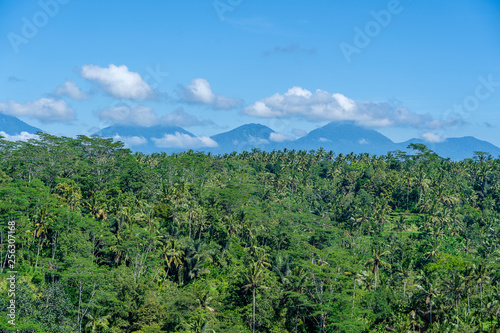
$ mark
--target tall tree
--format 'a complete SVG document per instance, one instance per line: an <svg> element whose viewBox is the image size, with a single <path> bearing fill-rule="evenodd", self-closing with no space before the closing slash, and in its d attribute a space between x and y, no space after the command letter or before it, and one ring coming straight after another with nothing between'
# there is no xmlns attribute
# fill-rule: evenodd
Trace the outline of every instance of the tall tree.
<svg viewBox="0 0 500 333"><path fill-rule="evenodd" d="M377 280L379 273L380 267L385 267L390 269L391 265L387 262L382 259L382 257L384 257L390 254L390 251L386 250L387 251L383 251L379 248L375 249L373 249L373 253L372 258L365 262L365 266L371 266L375 279L375 290L377 287Z"/></svg>
<svg viewBox="0 0 500 333"><path fill-rule="evenodd" d="M255 319L256 297L256 290L259 288L268 288L261 283L265 280L265 269L257 262L252 262L249 267L246 273L245 272L245 277L247 284L242 287L245 289L250 289L252 292L252 332L255 333Z"/></svg>

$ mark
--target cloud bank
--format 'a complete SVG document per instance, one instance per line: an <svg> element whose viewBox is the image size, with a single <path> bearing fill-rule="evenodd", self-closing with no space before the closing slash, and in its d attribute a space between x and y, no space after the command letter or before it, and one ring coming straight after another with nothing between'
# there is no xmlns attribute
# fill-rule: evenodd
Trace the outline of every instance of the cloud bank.
<svg viewBox="0 0 500 333"><path fill-rule="evenodd" d="M274 142L279 142L292 141L296 139L296 138L291 136L280 133L274 132L272 132L269 139Z"/></svg>
<svg viewBox="0 0 500 333"><path fill-rule="evenodd" d="M426 132L421 134L420 133L420 137L426 141L433 143L439 143L445 141L445 138L444 138L437 134L430 132Z"/></svg>
<svg viewBox="0 0 500 333"><path fill-rule="evenodd" d="M99 111L98 115L101 120L107 121L113 124L122 125L132 125L146 127L156 125L159 123L158 117L157 116L151 107L148 107L140 105L123 105Z"/></svg>
<svg viewBox="0 0 500 333"><path fill-rule="evenodd" d="M9 115L17 117L29 117L37 119L44 123L67 122L75 120L75 112L69 107L65 101L51 98L42 98L37 100L31 101L21 104L14 101L9 101L6 103L0 103L0 112Z"/></svg>
<svg viewBox="0 0 500 333"><path fill-rule="evenodd" d="M434 119L428 114L416 114L403 107L396 102L387 102L355 101L341 94L336 93L332 94L319 89L313 93L300 87L293 87L283 94L277 93L269 97L264 98L244 108L243 113L250 116L265 118L301 118L312 122L333 121L353 121L358 125L369 127L411 126L421 128L437 129L457 122L453 119L445 121Z"/></svg>
<svg viewBox="0 0 500 333"><path fill-rule="evenodd" d="M157 147L162 148L191 148L193 149L207 147L213 148L218 146L217 142L210 138L206 136L195 137L177 132L174 134L166 134L161 138L154 138L152 139Z"/></svg>
<svg viewBox="0 0 500 333"><path fill-rule="evenodd" d="M146 138L137 136L133 136L123 137L117 134L112 138L116 141L120 141L124 143L126 148L128 148L145 144L149 141Z"/></svg>
<svg viewBox="0 0 500 333"><path fill-rule="evenodd" d="M0 131L0 136L4 137L4 140L13 141L26 141L30 139L37 139L39 138L38 135L29 133L24 131L19 134L15 135L10 135L3 131Z"/></svg>

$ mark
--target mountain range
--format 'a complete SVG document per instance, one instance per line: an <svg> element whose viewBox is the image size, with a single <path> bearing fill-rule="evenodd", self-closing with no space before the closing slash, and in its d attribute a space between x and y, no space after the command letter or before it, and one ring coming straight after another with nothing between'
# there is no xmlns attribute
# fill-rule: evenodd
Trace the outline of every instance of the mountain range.
<svg viewBox="0 0 500 333"><path fill-rule="evenodd" d="M500 155L500 148L488 142L469 136L458 138L449 138L441 142L429 142L419 139L413 139L400 143L396 143L375 130L365 128L356 125L352 122L333 122L310 132L297 140L286 140L290 138L280 136L269 127L259 124L246 124L226 132L214 135L209 138L218 146L200 146L193 149L218 154L247 151L256 148L267 151L288 149L303 150L315 150L323 147L326 151L331 150L337 153L367 153L381 155L394 150L408 151L409 143L422 143L435 152L440 156L458 160L472 157L475 151L484 151L496 157ZM193 134L179 127L154 126L149 128L117 126L110 126L96 133L104 137L119 137L126 143L127 138L136 137L143 138L148 141L140 145L129 147L133 150L147 153L163 151L169 153L187 150L181 147L169 147L157 148L153 139L168 136L172 139L185 135L195 138Z"/></svg>
<svg viewBox="0 0 500 333"><path fill-rule="evenodd" d="M156 125L151 127L125 126L117 125L104 128L93 134L121 141L132 150L148 154L155 152L174 153L190 149L218 154L247 151L256 148L266 151L289 149L302 150L316 150L322 147L327 151L331 150L338 154L359 153L367 153L381 155L395 150L410 151L407 147L411 143L422 143L442 157L458 160L473 157L475 151L484 151L495 157L500 156L500 148L488 142L469 136L457 138L449 138L441 142L429 142L419 139L412 139L400 143L396 143L375 130L364 128L353 123L345 122L332 122L322 127L315 129L299 139L294 139L277 133L270 128L260 124L246 124L229 131L208 137L198 137L181 127ZM9 135L16 135L22 132L35 133L41 130L27 124L15 117L0 114L0 130Z"/></svg>

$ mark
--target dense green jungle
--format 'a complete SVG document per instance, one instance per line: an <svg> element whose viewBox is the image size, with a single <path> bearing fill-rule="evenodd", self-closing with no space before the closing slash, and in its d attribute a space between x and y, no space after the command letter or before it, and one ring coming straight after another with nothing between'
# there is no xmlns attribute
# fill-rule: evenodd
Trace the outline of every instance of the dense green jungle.
<svg viewBox="0 0 500 333"><path fill-rule="evenodd" d="M500 332L500 159L476 151L473 158L457 161L441 158L422 144L409 145L411 153L395 151L379 157L366 154L344 155L322 149L314 151L260 151L215 155L192 151L168 155L132 153L123 143L97 137L59 137L39 133L39 139L22 142L0 141L0 274L0 329L4 332L122 332L126 333L261 332ZM15 299L15 322L8 317L10 300ZM10 295L10 279L15 269L15 296Z"/></svg>

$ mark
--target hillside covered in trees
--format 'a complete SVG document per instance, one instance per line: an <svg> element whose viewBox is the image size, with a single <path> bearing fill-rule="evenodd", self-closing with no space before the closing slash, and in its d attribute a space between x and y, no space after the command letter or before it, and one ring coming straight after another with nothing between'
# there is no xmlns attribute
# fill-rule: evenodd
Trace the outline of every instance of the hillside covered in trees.
<svg viewBox="0 0 500 333"><path fill-rule="evenodd" d="M150 333L235 332L500 332L500 160L478 151L474 158L457 162L443 159L420 144L411 145L414 155L396 151L385 156L335 154L327 151L254 151L216 156L192 151L178 154L135 154L109 139L80 136L75 139L41 134L39 139L26 142L0 141L0 210L2 230L0 237L0 329L13 330L6 315L9 302L7 266L9 220L15 222L16 253L16 329L22 332L125 332Z"/></svg>

